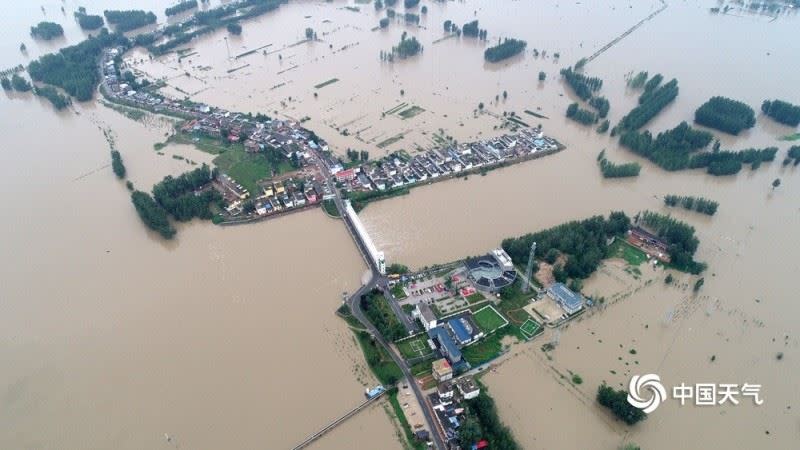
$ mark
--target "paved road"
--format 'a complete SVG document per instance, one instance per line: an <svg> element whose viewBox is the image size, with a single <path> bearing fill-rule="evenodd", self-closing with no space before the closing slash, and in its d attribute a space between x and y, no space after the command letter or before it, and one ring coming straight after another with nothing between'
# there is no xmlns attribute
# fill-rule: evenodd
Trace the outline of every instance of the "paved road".
<svg viewBox="0 0 800 450"><path fill-rule="evenodd" d="M321 170L335 195L334 200L347 229L369 267L372 275L369 281L348 298L347 303L352 314L384 348L401 370L423 411L427 427L433 440L433 448L440 450L446 450L447 447L437 431L431 409L427 407L427 403L423 394L404 359L396 353L382 335L365 316L360 305L361 296L367 294L378 286L387 293L388 285L388 279L380 274L376 265L357 233L350 219L345 212L345 207L339 191L330 178L328 170ZM389 302L397 306L394 301ZM404 313L399 316L404 318Z"/></svg>

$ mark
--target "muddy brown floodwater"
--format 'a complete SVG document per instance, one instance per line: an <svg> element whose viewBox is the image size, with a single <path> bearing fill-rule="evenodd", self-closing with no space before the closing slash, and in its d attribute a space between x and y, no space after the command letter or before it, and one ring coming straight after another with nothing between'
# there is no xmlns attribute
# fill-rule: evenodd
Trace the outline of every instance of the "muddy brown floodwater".
<svg viewBox="0 0 800 450"><path fill-rule="evenodd" d="M389 260L419 267L486 251L505 238L610 210L662 210L660 198L669 193L706 196L721 203L713 219L677 210L670 212L695 226L702 243L697 256L710 264L700 294L690 292L695 279L678 273L676 286L664 287L665 272L644 268L638 277L609 260L586 284L585 293L608 298L606 305L557 333L551 331L529 344L514 344L497 369L483 377L502 414L524 448L612 448L632 440L647 448L793 448L800 437L800 393L792 375L799 370L797 305L790 296L799 268L800 183L797 169L779 167L787 144L775 139L792 131L760 116L756 127L736 138L716 133L725 148L780 146L778 162L734 177L714 178L699 172L667 173L619 148L614 140L567 121L562 114L573 98L558 78L558 70L602 47L662 5L659 1L528 2L504 1L428 2L420 28L393 22L387 30L373 30L382 14L365 4L358 13L343 8L348 2L298 1L244 24L241 38L220 31L188 44L190 57L167 56L151 61L141 50L130 53L128 63L145 74L168 79L167 93L232 109L299 118L342 153L349 147L369 150L373 155L432 146L439 134L463 141L496 134L503 111L513 111L533 126L538 123L569 148L557 155L477 176L414 189L411 195L370 205L361 218ZM0 325L0 448L288 448L362 400L363 386L375 383L347 327L333 315L343 292L355 290L365 267L344 228L318 210L246 227L222 228L198 222L181 225L178 240L167 244L145 230L131 206L125 186L112 175L103 130L110 130L134 184L144 190L162 177L192 168L176 154L201 164L212 157L187 146L168 146L160 156L152 147L172 128L169 119L148 116L136 122L93 101L61 113L31 96L4 94L0 100L2 203L4 207ZM773 21L757 16L709 15L716 1L677 2L586 66L588 73L602 78L613 124L636 104L637 93L626 91L624 75L643 70L679 79L681 94L648 128L657 131L691 119L694 109L712 95L728 95L757 107L766 97L798 102L799 64L793 42L799 20L789 13ZM598 384L626 385L630 375L655 372L669 383L761 383L765 404L699 408L668 402L635 428L623 427L593 402ZM0 49L4 69L84 38L71 16L77 2L47 1L15 4L0 21L7 33ZM380 405L362 413L315 444L315 448L398 448L396 429ZM504 36L524 39L548 57L521 56L496 66L483 63L484 44L462 38L441 40L445 18L460 24L475 18L488 30L490 42ZM602 180L594 158L603 147L612 161L641 161L642 173L636 180ZM391 64L379 61L378 54L396 44L405 30L426 47L421 56ZM54 20L65 26L66 38L48 44L31 42L27 27L40 20ZM408 120L386 112L403 102L426 110ZM149 0L136 6L162 14L167 1ZM302 43L306 26L316 29L320 41ZM96 13L119 3L103 0L86 7ZM558 342L549 359L539 348L548 341ZM584 378L578 387L568 382L571 372ZM263 50L236 60L231 57L263 46ZM549 117L540 120L524 113L527 108ZM19 41L27 42L29 56L19 54ZM769 184L779 176L784 183L774 191ZM474 113L483 101L486 113Z"/></svg>

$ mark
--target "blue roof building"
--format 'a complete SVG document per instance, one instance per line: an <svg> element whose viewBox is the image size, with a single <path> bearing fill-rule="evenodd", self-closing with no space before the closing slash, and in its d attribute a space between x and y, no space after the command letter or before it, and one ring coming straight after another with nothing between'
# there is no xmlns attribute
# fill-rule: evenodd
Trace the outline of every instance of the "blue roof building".
<svg viewBox="0 0 800 450"><path fill-rule="evenodd" d="M581 295L574 292L561 283L555 283L547 289L548 295L552 298L570 315L578 312L583 306L583 299Z"/></svg>
<svg viewBox="0 0 800 450"><path fill-rule="evenodd" d="M456 340L462 345L466 345L472 341L472 334L467 328L460 318L455 318L448 321L448 325L452 330L455 336Z"/></svg>
<svg viewBox="0 0 800 450"><path fill-rule="evenodd" d="M452 365L462 360L462 353L455 342L444 327L439 326L430 329L428 332L429 336L439 344L441 353L450 361Z"/></svg>

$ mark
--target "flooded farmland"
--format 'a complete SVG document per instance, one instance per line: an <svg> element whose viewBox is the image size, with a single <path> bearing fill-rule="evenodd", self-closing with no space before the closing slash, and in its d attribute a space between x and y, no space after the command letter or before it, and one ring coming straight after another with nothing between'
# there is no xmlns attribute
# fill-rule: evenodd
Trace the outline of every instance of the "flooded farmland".
<svg viewBox="0 0 800 450"><path fill-rule="evenodd" d="M699 172L667 173L617 146L617 141L567 120L562 112L575 99L558 77L558 70L595 51L662 6L661 1L531 2L488 1L430 2L418 28L394 20L386 30L375 29L380 16L369 3L351 11L352 2L293 1L274 12L244 23L241 37L219 31L187 44L185 52L151 60L142 49L133 51L126 60L144 75L167 80L166 94L236 110L301 119L343 155L347 148L367 149L373 157L401 149L429 148L448 135L461 142L501 133L502 112L513 112L568 146L560 154L476 176L414 189L410 195L370 204L361 217L389 261L419 267L484 252L502 239L611 210L661 210L664 194L701 195L720 201L720 211L712 218L676 210L669 212L695 226L701 242L698 258L710 264L701 293L690 292L694 278L678 274L679 284L664 288L662 271L634 276L610 260L586 284L585 293L610 298L608 304L557 333L550 331L532 343L514 345L497 369L482 378L523 448L613 448L630 440L649 450L679 447L792 448L800 437L797 414L800 395L791 375L799 369L797 307L790 298L793 278L799 271L800 173L777 163L733 177L715 178ZM112 133L136 187L146 188L168 174L178 174L192 167L184 159L209 163L212 157L189 146L170 145L160 154L152 149L173 127L169 120L148 115L135 121L94 101L57 114L46 102L16 93L0 98L5 249L0 326L0 448L288 448L361 401L364 386L376 383L345 323L333 315L343 292L356 289L365 267L343 226L317 210L249 226L222 228L195 221L181 226L179 240L165 244L139 223L124 185L112 175L103 130ZM707 10L718 2L668 2L668 8L587 65L586 72L602 78L613 124L636 104L637 93L625 89L625 74L643 70L679 79L681 95L647 127L657 132L692 118L693 110L712 95L727 95L757 107L767 97L799 102L800 65L790 44L799 23L795 16L710 15ZM631 374L652 372L674 382L762 383L765 405L702 408L667 402L645 422L628 429L593 402L598 384L625 385ZM15 6L2 22L11 38L0 49L5 68L82 39L84 35L68 17L79 3L50 1ZM320 448L400 448L395 427L381 407L375 405L314 445ZM483 62L485 44L465 38L443 38L442 21L461 23L478 18L492 41L505 37L521 38L548 56L524 55L496 65ZM757 126L736 138L714 132L726 149L779 145L782 156L789 144L775 139L792 131L760 116ZM594 157L603 147L614 161L641 161L642 173L636 180L601 179ZM421 56L393 63L381 62L378 54L396 45L405 31L425 46ZM46 17L64 24L67 37L53 44L31 43L27 27ZM409 119L387 112L404 103L424 110ZM169 1L148 0L136 6L162 14ZM557 343L550 360L539 348L550 340ZM579 373L584 383L576 387L561 377ZM98 1L86 7L97 12L117 2ZM319 41L304 42L307 26L318 32ZM18 53L20 40L28 42L29 56ZM769 187L775 177L784 180L779 190Z"/></svg>

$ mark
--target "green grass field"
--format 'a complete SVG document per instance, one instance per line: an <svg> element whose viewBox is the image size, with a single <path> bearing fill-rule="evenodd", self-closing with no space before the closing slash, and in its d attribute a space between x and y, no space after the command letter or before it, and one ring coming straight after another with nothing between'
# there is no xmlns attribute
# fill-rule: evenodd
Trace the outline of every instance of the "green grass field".
<svg viewBox="0 0 800 450"><path fill-rule="evenodd" d="M469 302L468 303L472 304L480 302L484 300L485 300L485 296L479 292L474 292L476 293L470 295L465 299Z"/></svg>
<svg viewBox="0 0 800 450"><path fill-rule="evenodd" d="M532 319L528 319L527 321L520 326L520 331L527 336L530 337L537 333L540 328L540 325Z"/></svg>
<svg viewBox="0 0 800 450"><path fill-rule="evenodd" d="M630 265L637 266L647 261L646 254L642 251L623 240L618 238L614 242L609 249L609 256L613 258L622 258Z"/></svg>
<svg viewBox="0 0 800 450"><path fill-rule="evenodd" d="M487 334L507 324L509 322L491 306L486 306L473 314L473 318L479 327Z"/></svg>
<svg viewBox="0 0 800 450"><path fill-rule="evenodd" d="M404 119L410 119L423 112L426 110L416 105L413 105L401 111L397 112L397 115Z"/></svg>
<svg viewBox="0 0 800 450"><path fill-rule="evenodd" d="M247 189L252 195L256 196L260 194L257 184L259 180L270 178L273 174L273 167L264 155L259 153L248 153L244 151L243 147L237 146L232 146L226 151L218 155L213 161L222 173L226 173ZM284 161L275 169L278 174L287 172L292 170L291 164L287 161Z"/></svg>
<svg viewBox="0 0 800 450"><path fill-rule="evenodd" d="M407 359L430 355L432 352L427 342L428 338L427 334L423 334L410 338L400 342L396 343L398 349L403 357Z"/></svg>

